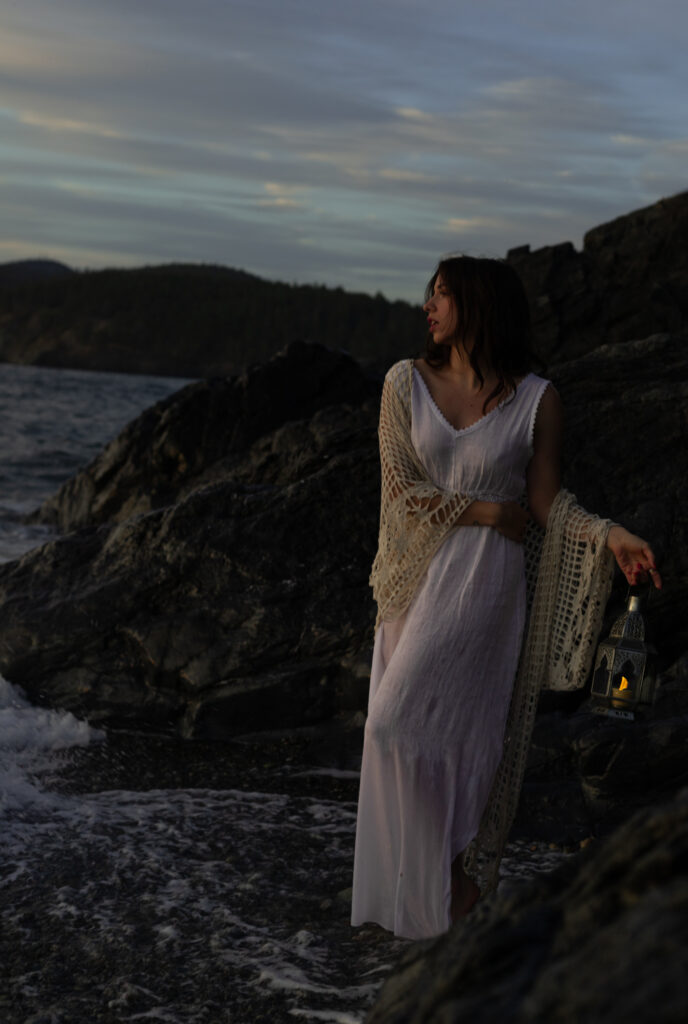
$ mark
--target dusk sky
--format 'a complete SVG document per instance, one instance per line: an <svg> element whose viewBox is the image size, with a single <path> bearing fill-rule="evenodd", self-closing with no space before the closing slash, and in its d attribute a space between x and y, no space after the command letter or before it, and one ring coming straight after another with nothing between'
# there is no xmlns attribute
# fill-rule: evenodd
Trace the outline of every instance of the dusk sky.
<svg viewBox="0 0 688 1024"><path fill-rule="evenodd" d="M325 0L3 0L0 17L0 261L48 256L78 268L200 261L239 267L269 279L327 284L416 301L438 256L449 251L498 256L525 242L534 247L570 240L579 248L586 229L688 188L688 4L681 0Z"/></svg>

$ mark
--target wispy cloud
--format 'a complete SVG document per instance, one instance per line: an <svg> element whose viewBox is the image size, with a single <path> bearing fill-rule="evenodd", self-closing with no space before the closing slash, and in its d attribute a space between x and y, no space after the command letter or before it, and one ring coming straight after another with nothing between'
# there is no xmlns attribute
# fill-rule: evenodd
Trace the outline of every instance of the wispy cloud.
<svg viewBox="0 0 688 1024"><path fill-rule="evenodd" d="M429 113L413 107L398 107L396 112L400 118L417 123L419 122L426 123L433 121L433 116Z"/></svg>
<svg viewBox="0 0 688 1024"><path fill-rule="evenodd" d="M380 177L386 180L397 182L431 184L437 180L434 177L427 173L399 168L384 168L378 172Z"/></svg>
<svg viewBox="0 0 688 1024"><path fill-rule="evenodd" d="M257 204L262 207L287 210L288 209L302 209L305 205L302 198L296 197L302 197L305 190L303 186L295 185L288 185L272 182L265 182L263 187L269 198L257 199Z"/></svg>
<svg viewBox="0 0 688 1024"><path fill-rule="evenodd" d="M446 221L445 230L455 233L462 234L468 232L475 232L476 230L495 231L503 232L505 228L509 226L507 221L501 219L482 216L474 217L451 217Z"/></svg>
<svg viewBox="0 0 688 1024"><path fill-rule="evenodd" d="M124 133L110 129L102 125L59 117L52 117L29 111L19 111L15 117L19 123L42 129L49 132L61 133L74 133L121 140L126 137Z"/></svg>

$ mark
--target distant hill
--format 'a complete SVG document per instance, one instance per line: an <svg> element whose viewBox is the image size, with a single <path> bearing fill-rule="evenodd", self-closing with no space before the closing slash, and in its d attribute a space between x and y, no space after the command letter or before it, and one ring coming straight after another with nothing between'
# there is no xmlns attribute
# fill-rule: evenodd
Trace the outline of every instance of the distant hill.
<svg viewBox="0 0 688 1024"><path fill-rule="evenodd" d="M382 366L423 346L425 320L418 306L319 286L298 286L266 281L243 271L214 265L172 265L123 270L49 272L44 260L0 266L0 361L51 366L186 376L224 376L266 359L293 340L316 340L351 353L364 363Z"/></svg>
<svg viewBox="0 0 688 1024"><path fill-rule="evenodd" d="M42 259L0 265L0 361L52 366L197 377L226 376L267 359L293 340L315 341L347 351L367 367L381 370L398 358L418 352L424 343L425 323L420 307L334 288L270 282L240 270L211 265L169 265L135 269L76 272L62 264ZM580 252L569 241L531 251L528 244L508 251L507 260L520 274L530 299L537 348L548 364L563 362L608 343L631 341L661 332L679 332L688 327L688 191L598 226L587 233Z"/></svg>
<svg viewBox="0 0 688 1024"><path fill-rule="evenodd" d="M17 261L0 264L0 286L10 286L48 280L63 279L76 273L71 268L57 261L45 259L26 259L28 260Z"/></svg>

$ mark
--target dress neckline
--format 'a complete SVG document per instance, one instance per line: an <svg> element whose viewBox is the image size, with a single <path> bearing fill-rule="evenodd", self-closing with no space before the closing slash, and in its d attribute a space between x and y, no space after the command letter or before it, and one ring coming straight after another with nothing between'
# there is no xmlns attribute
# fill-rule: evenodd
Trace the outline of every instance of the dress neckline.
<svg viewBox="0 0 688 1024"><path fill-rule="evenodd" d="M513 399L515 399L523 383L532 375L532 370L518 382L514 391L500 401L489 411L467 426L462 428L456 428L448 419L437 404L423 376L412 360L412 368L414 373L419 379L433 410L440 421L444 425L456 435L463 435L472 431L478 427L495 413L501 409Z"/></svg>

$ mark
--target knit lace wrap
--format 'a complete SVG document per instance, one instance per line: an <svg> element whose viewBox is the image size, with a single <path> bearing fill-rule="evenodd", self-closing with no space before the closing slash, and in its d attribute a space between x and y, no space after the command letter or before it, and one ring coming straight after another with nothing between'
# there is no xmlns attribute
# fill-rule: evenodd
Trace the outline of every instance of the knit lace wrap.
<svg viewBox="0 0 688 1024"><path fill-rule="evenodd" d="M528 614L517 673L506 725L502 756L478 833L466 851L464 867L484 893L497 885L500 861L519 798L541 688L568 691L583 686L589 672L612 583L614 560L605 543L611 523L587 512L576 503L575 496L562 489L552 504L545 532L531 520L524 541ZM429 478L411 442L411 394L414 363L410 360L395 365L386 377L382 395L379 432L382 481L379 544L370 579L378 609L377 624L404 614L431 560L472 499L437 487Z"/></svg>
<svg viewBox="0 0 688 1024"><path fill-rule="evenodd" d="M383 619L394 620L408 608L418 584L442 542L471 502L471 498L439 488L430 480L411 442L411 394L413 374L413 361L409 360L394 365L386 377L382 394L379 427L381 474L381 505L378 549L371 572L370 582L378 609L376 627Z"/></svg>

